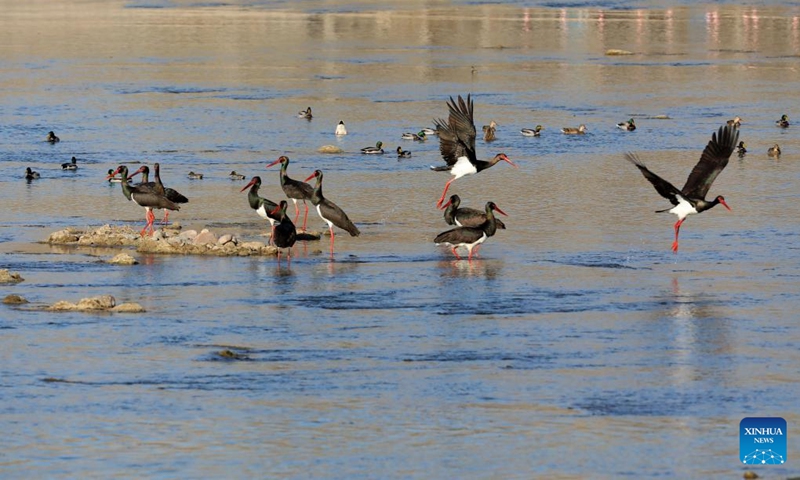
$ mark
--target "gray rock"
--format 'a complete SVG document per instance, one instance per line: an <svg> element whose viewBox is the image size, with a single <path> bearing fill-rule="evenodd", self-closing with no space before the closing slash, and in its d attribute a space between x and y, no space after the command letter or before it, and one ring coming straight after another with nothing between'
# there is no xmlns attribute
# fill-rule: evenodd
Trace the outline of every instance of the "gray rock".
<svg viewBox="0 0 800 480"><path fill-rule="evenodd" d="M25 280L16 272L10 272L6 269L0 269L0 283L19 283Z"/></svg>

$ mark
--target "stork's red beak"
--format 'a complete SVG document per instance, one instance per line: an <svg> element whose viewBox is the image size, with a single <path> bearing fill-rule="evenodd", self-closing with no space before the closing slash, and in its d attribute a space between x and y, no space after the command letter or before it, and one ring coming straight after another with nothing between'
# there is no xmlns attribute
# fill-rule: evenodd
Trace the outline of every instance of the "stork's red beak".
<svg viewBox="0 0 800 480"><path fill-rule="evenodd" d="M719 203L723 205L724 207L730 211L732 211L731 209L725 201L721 199Z"/></svg>
<svg viewBox="0 0 800 480"><path fill-rule="evenodd" d="M272 167L273 166L281 162L279 157L278 159L267 165L266 168Z"/></svg>
<svg viewBox="0 0 800 480"><path fill-rule="evenodd" d="M447 208L447 207L451 205L452 201L448 200L448 202L440 207L441 210L443 210Z"/></svg>
<svg viewBox="0 0 800 480"><path fill-rule="evenodd" d="M495 204L494 209L494 210L501 214L505 216L509 216L507 214L498 207Z"/></svg>
<svg viewBox="0 0 800 480"><path fill-rule="evenodd" d="M304 180L306 182L307 182L316 177L316 172L314 173Z"/></svg>
<svg viewBox="0 0 800 480"><path fill-rule="evenodd" d="M106 180L110 179L115 176L115 175L119 173L119 168L115 170L110 174L108 174L105 178Z"/></svg>
<svg viewBox="0 0 800 480"><path fill-rule="evenodd" d="M518 168L518 166L514 163L505 155L505 154L501 156L501 159L507 162L516 168Z"/></svg>

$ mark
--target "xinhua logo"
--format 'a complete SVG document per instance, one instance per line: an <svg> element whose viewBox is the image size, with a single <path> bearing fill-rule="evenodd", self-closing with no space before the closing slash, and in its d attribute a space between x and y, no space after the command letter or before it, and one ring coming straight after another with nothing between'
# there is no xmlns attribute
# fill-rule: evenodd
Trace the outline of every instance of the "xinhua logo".
<svg viewBox="0 0 800 480"><path fill-rule="evenodd" d="M777 465L787 463L787 424L784 418L778 417L748 417L741 420L740 425L740 459L744 464L753 465L765 465L770 464Z"/></svg>

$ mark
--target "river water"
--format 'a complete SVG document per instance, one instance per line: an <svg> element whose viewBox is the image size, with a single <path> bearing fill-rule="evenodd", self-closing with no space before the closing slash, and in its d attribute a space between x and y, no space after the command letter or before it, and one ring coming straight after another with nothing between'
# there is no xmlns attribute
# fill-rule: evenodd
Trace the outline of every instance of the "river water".
<svg viewBox="0 0 800 480"><path fill-rule="evenodd" d="M783 416L793 432L798 424L800 261L797 215L800 149L796 127L776 128L781 113L797 118L800 9L796 3L570 2L325 1L291 2L86 1L76 2L1 0L0 5L0 267L21 273L24 283L0 286L33 302L24 308L0 306L0 475L4 478L537 478L742 478L738 429L742 417ZM54 247L41 243L53 231L69 226L144 225L143 211L104 181L105 171L125 162L161 162L164 181L191 199L173 218L188 228L208 228L263 242L265 228L229 171L263 178L262 196L280 201L277 167L264 168L281 154L291 157L290 176L303 180L317 169L325 171L325 193L360 226L360 238L337 232L334 258L327 255L327 242L298 242L290 267L273 259L140 255L134 268L101 263L119 251ZM476 143L480 159L504 151L520 168L503 164L452 184L465 205L480 208L491 199L510 216L472 262L459 261L431 240L448 227L434 206L449 176L427 168L442 163L435 137L423 143L400 139L447 115L446 99L472 92L477 126L498 122L497 141ZM673 215L652 213L669 205L623 156L636 151L652 170L680 187L714 131L736 115L749 153L732 159L709 192L724 195L733 211L717 208L685 221L678 255L671 253ZM144 305L147 314L43 313L44 304L104 294ZM799 475L800 448L791 433L787 464L755 469L765 479ZM358 150L381 140L387 154L363 157ZM563 136L558 129L584 123L585 136ZM519 129L543 124L542 137L522 137ZM639 129L623 133L614 124L634 117ZM322 145L339 146L344 154L317 154ZM42 174L29 184L22 177L27 166ZM73 155L80 159L77 171L60 170ZM332 132L342 119L350 134L336 138ZM778 160L765 153L776 142L784 152ZM400 145L413 156L399 161L392 152ZM315 113L310 122L296 116L309 105ZM43 140L51 129L62 139L53 146ZM607 56L607 49L625 49L634 55ZM203 172L204 180L188 180L188 171ZM324 227L312 210L310 228Z"/></svg>

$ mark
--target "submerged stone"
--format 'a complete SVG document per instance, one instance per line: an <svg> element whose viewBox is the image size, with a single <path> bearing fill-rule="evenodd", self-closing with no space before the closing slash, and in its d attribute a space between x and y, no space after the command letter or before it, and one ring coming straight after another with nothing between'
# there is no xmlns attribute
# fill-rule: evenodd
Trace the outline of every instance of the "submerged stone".
<svg viewBox="0 0 800 480"><path fill-rule="evenodd" d="M2 303L7 304L13 305L24 304L29 303L28 300L21 296L15 294L11 294L9 295L8 295L4 298Z"/></svg>
<svg viewBox="0 0 800 480"><path fill-rule="evenodd" d="M107 262L111 264L124 265L135 265L139 263L134 257L126 253L120 253Z"/></svg>

